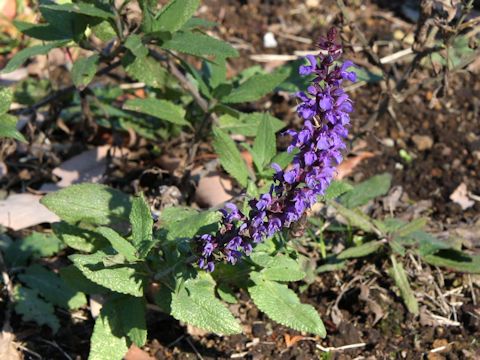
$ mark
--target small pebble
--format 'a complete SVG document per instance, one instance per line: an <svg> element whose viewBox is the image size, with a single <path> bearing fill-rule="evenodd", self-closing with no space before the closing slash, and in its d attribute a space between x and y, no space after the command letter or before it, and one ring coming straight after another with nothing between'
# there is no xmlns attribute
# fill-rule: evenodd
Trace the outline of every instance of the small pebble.
<svg viewBox="0 0 480 360"><path fill-rule="evenodd" d="M275 48L279 45L278 44L273 33L272 32L268 32L264 34L263 40L263 44L265 48Z"/></svg>
<svg viewBox="0 0 480 360"><path fill-rule="evenodd" d="M424 151L429 149L432 148L433 144L433 140L430 136L422 135L414 135L413 137L412 135L412 140L416 146L419 151Z"/></svg>

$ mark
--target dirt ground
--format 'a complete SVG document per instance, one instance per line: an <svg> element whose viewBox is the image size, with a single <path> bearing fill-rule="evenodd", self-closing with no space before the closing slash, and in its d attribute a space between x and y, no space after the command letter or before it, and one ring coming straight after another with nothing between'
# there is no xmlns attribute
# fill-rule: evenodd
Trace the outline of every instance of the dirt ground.
<svg viewBox="0 0 480 360"><path fill-rule="evenodd" d="M256 309L246 294L240 293L240 303L230 308L244 326L244 335L218 337L186 326L152 308L148 317L149 341L143 350L158 359L385 359L480 359L480 277L443 271L422 263L413 256L404 265L414 280L412 287L419 298L422 309L420 317L414 317L407 311L387 274L388 257L379 254L351 262L346 270L321 274L302 293L301 298L319 311L327 328L327 339L311 338L272 322ZM462 182L472 194L480 194L480 112L480 76L478 70L452 74L443 97L435 98L436 86L422 83L433 76L431 70L419 69L409 79L407 88L419 87L401 102L391 101L389 110L379 114L377 110L384 88L374 83L351 89L351 96L355 102L350 143L352 158L362 152L371 152L376 155L361 162L347 179L357 182L386 171L393 175L393 186L403 192L395 214L407 219L420 214L429 217L428 228L435 233L445 234L460 228L469 229L480 220L480 201L465 211L449 197ZM296 51L315 49L308 41L317 37L333 24L339 25L340 12L334 1L205 0L200 10L200 16L220 23L213 32L237 47L242 55L230 63L230 74L257 63L249 57L256 54L292 54ZM415 25L397 1L349 1L355 23L381 58L407 46L404 39L414 31ZM62 350L73 359L86 359L89 350L88 341L94 324L87 310L79 312L72 322L69 314L61 314L62 332L56 336L38 333L38 328L21 323L17 316L12 323L18 340L25 342L28 348L48 359L67 359ZM181 180L168 176L145 175L145 171L158 165L153 155L143 154L140 161L126 172L113 166L107 182L129 192L135 192L135 179L140 178L142 187L177 184ZM273 114L295 126L294 100L282 94L276 94L253 105L257 111L269 109ZM45 182L50 182L53 163L46 159L43 165L36 164L28 184L35 189ZM344 41L352 46L346 52L361 66L369 66L365 53L355 49L360 43L350 28L344 28ZM25 168L19 165L3 186L7 190L18 190L25 184L20 175ZM57 157L66 158L86 147L79 138L71 148L58 147ZM277 48L263 48L263 35L268 31L273 32L278 42ZM376 201L369 210L376 216L386 216L381 201ZM400 73L408 64L400 62L388 66ZM471 248L480 248L480 233L477 238L473 237ZM402 149L412 157L409 162L401 154ZM271 60L264 65L273 67L280 64ZM177 156L185 149L180 146L175 151ZM26 353L26 358L36 359L36 355ZM102 142L101 134L93 142ZM327 356L326 348L335 348ZM353 344L352 350L341 348ZM403 40L394 34L404 34ZM169 142L164 148L173 148Z"/></svg>

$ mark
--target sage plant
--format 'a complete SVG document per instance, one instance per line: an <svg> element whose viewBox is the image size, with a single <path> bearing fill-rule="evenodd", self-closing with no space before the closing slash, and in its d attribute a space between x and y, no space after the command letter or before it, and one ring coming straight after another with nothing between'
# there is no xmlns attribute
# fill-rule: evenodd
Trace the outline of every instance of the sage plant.
<svg viewBox="0 0 480 360"><path fill-rule="evenodd" d="M298 150L291 165L285 170L273 162L272 167L275 171L273 184L268 192L250 201L248 214L243 214L234 204L229 203L221 210L222 218L218 231L214 235L206 234L197 237L196 242L200 268L205 269L210 272L215 269L215 262L225 260L233 265L244 255L250 255L254 245L297 222L316 201L319 195L323 195L334 177L336 168L342 161L341 151L345 148L344 140L347 136L351 113L353 109L352 102L342 87L343 80L356 81L356 73L348 70L353 65L351 61L345 61L342 65L338 61L342 54L342 46L336 42L336 31L333 27L328 32L326 37L319 38L318 45L321 51L317 54L306 56L308 64L299 67L300 76L313 76L312 81L306 92L300 92L296 94L300 102L297 108L297 113L304 121L303 127L300 131L288 130L284 133L292 138L288 151Z"/></svg>

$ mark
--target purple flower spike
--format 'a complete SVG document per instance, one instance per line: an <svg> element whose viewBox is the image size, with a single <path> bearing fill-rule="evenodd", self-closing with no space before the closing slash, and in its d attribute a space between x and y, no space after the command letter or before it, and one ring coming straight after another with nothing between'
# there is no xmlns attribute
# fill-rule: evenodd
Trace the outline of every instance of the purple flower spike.
<svg viewBox="0 0 480 360"><path fill-rule="evenodd" d="M354 64L350 61L337 65L342 52L342 46L336 42L336 31L333 27L325 37L319 38L318 47L328 53L307 56L308 64L300 66L299 71L300 75L316 75L306 92L298 92L296 96L299 102L297 109L298 115L305 120L303 128L298 131L288 129L284 134L291 136L291 142L287 149L288 153L297 150L291 167L284 171L277 163L271 165L275 172L270 191L249 202L248 215L244 215L234 204L226 204L224 209L220 210L222 218L218 231L213 235L207 233L196 238L196 252L199 257L198 265L202 269L214 271L215 261L222 260L235 265L244 255L248 255L252 252L254 245L275 234L300 219L317 200L318 196L324 194L335 175L335 167L343 160L342 151L345 147L344 139L348 136L348 127L353 106L352 102L342 87L343 80L356 81L356 72L349 70Z"/></svg>

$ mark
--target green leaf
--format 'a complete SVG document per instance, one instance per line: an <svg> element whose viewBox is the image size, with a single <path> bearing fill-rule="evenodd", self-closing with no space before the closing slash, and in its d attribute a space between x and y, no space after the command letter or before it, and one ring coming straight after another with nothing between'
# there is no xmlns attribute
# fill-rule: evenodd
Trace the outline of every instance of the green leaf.
<svg viewBox="0 0 480 360"><path fill-rule="evenodd" d="M371 220L368 216L360 212L353 210L347 208L333 201L329 203L331 203L336 209L339 213L341 215L347 220L350 225L358 228L369 233L373 233L378 232Z"/></svg>
<svg viewBox="0 0 480 360"><path fill-rule="evenodd" d="M83 255L75 254L68 257L83 274L88 279L97 284L119 293L127 294L138 297L143 296L143 281L139 274L136 267L132 265L117 264L107 265L104 264L104 260L108 258L110 254L108 254L103 251L99 251L90 255Z"/></svg>
<svg viewBox="0 0 480 360"><path fill-rule="evenodd" d="M0 87L0 115L5 113L9 111L10 106L13 99L13 92L11 88L6 87L2 87L1 89Z"/></svg>
<svg viewBox="0 0 480 360"><path fill-rule="evenodd" d="M249 176L249 171L234 141L224 132L218 128L213 128L214 140L213 145L217 154L218 154L221 165L228 173L236 179L241 186L246 187Z"/></svg>
<svg viewBox="0 0 480 360"><path fill-rule="evenodd" d="M353 258L357 258L364 257L371 254L375 252L383 246L383 242L379 241L370 241L358 246L354 246L347 249L338 254L337 258L341 260Z"/></svg>
<svg viewBox="0 0 480 360"><path fill-rule="evenodd" d="M423 218L418 218L402 226L395 232L395 236L404 237L409 235L412 233L422 229L426 225L427 221L427 219Z"/></svg>
<svg viewBox="0 0 480 360"><path fill-rule="evenodd" d="M327 189L323 198L326 201L335 199L337 198L343 194L352 190L353 188L351 185L345 182L337 180L334 180Z"/></svg>
<svg viewBox="0 0 480 360"><path fill-rule="evenodd" d="M59 271L60 276L64 282L72 288L86 294L105 294L110 293L110 290L93 282L86 278L83 274L78 268L73 265L69 265L69 266L61 268Z"/></svg>
<svg viewBox="0 0 480 360"><path fill-rule="evenodd" d="M137 112L148 115L179 125L185 125L190 126L190 123L185 118L185 111L182 107L164 99L145 98L147 99L130 99L125 102L124 109Z"/></svg>
<svg viewBox="0 0 480 360"><path fill-rule="evenodd" d="M341 203L348 208L352 208L360 206L365 204L369 201L379 196L385 195L390 189L392 176L387 173L383 174L374 176L367 180L355 186L353 190L347 193L340 198Z"/></svg>
<svg viewBox="0 0 480 360"><path fill-rule="evenodd" d="M40 325L47 325L56 333L60 327L60 323L54 313L54 309L53 305L41 299L36 291L25 287L16 286L14 290L14 295L15 303L14 307L16 312L21 315L24 321L33 321Z"/></svg>
<svg viewBox="0 0 480 360"><path fill-rule="evenodd" d="M271 120L265 115L264 118L261 122L253 145L252 152L252 156L256 166L259 171L262 171L270 162L276 153L276 143L275 132Z"/></svg>
<svg viewBox="0 0 480 360"><path fill-rule="evenodd" d="M209 21L202 18L194 17L192 17L183 25L182 30L191 30L197 28L210 28L214 27L218 25L216 22Z"/></svg>
<svg viewBox="0 0 480 360"><path fill-rule="evenodd" d="M136 251L135 247L129 242L112 229L107 227L100 227L96 229L98 233L99 233L109 241L115 251L124 256L127 261L132 262L137 261Z"/></svg>
<svg viewBox="0 0 480 360"><path fill-rule="evenodd" d="M452 248L453 244L450 242L441 240L434 236L430 234L423 231L416 231L403 238L398 239L396 240L402 241L409 240L414 242L419 245L418 251L420 256L424 256L428 255L433 254L440 250L447 250Z"/></svg>
<svg viewBox="0 0 480 360"><path fill-rule="evenodd" d="M129 53L130 56L127 56L122 59L123 66L129 75L138 81L142 82L151 87L163 89L167 83L170 76L166 69L157 61L150 56L140 57L135 57Z"/></svg>
<svg viewBox="0 0 480 360"><path fill-rule="evenodd" d="M336 261L338 262L333 262L324 264L320 266L316 269L316 273L318 274L326 272L336 271L344 269L346 266L346 262L344 261Z"/></svg>
<svg viewBox="0 0 480 360"><path fill-rule="evenodd" d="M36 232L33 233L22 239L14 241L5 251L5 259L9 267L13 267L24 266L29 258L35 258L48 257L54 255L65 247L60 240L55 236L51 234L47 234Z"/></svg>
<svg viewBox="0 0 480 360"><path fill-rule="evenodd" d="M273 320L281 324L296 330L315 334L325 338L326 330L317 312L313 306L301 303L297 295L285 285L272 281L261 279L254 279L256 284L248 289L253 301L258 308Z"/></svg>
<svg viewBox="0 0 480 360"><path fill-rule="evenodd" d="M253 76L237 87L232 90L230 94L220 100L225 103L238 103L257 100L267 94L272 92L288 75L288 73L284 71L278 71L271 74L264 74Z"/></svg>
<svg viewBox="0 0 480 360"><path fill-rule="evenodd" d="M189 32L179 31L174 33L171 39L164 42L161 47L165 49L176 51L200 57L212 55L220 58L231 57L238 57L238 52L230 44L201 33L195 32Z"/></svg>
<svg viewBox="0 0 480 360"><path fill-rule="evenodd" d="M86 298L84 294L76 291L69 286L56 274L37 264L34 264L26 269L24 273L19 275L19 279L27 286L38 291L40 295L53 304L68 309L76 309L86 304Z"/></svg>
<svg viewBox="0 0 480 360"><path fill-rule="evenodd" d="M42 198L41 203L56 214L63 220L73 223L81 221L88 223L102 225L107 225L128 220L131 206L129 196L119 191L104 185L86 183L70 186L57 192L48 194Z"/></svg>
<svg viewBox="0 0 480 360"><path fill-rule="evenodd" d="M94 25L90 25L93 34L99 39L103 42L107 42L111 40L116 37L116 33L111 23L107 20L104 20Z"/></svg>
<svg viewBox="0 0 480 360"><path fill-rule="evenodd" d="M296 261L289 257L284 255L278 255L273 257L271 261L266 268L261 271L263 278L267 280L280 281L290 282L291 281L298 281L304 279L306 275L304 271L300 268L300 264Z"/></svg>
<svg viewBox="0 0 480 360"><path fill-rule="evenodd" d="M17 119L13 116L9 114L0 114L0 137L11 138L22 142L27 143L27 141L23 135L18 131L16 127Z"/></svg>
<svg viewBox="0 0 480 360"><path fill-rule="evenodd" d="M102 247L106 246L108 243L102 236L95 232L90 230L84 229L74 225L62 221L60 222L52 224L52 228L56 236L66 245L76 250L89 253L93 251Z"/></svg>
<svg viewBox="0 0 480 360"><path fill-rule="evenodd" d="M416 299L408 281L407 275L401 263L397 263L397 262L394 256L391 256L392 266L393 266L389 271L389 275L394 279L395 283L400 290L401 295L403 299L408 310L413 314L418 315L419 313L419 308L418 303Z"/></svg>
<svg viewBox="0 0 480 360"><path fill-rule="evenodd" d="M157 16L154 22L153 26L155 31L165 32L169 32L173 33L182 28L187 21L193 16L200 3L200 0L171 0L168 4L163 7L161 11Z"/></svg>
<svg viewBox="0 0 480 360"><path fill-rule="evenodd" d="M15 20L13 22L15 26L19 31L28 36L37 39L47 41L65 40L73 38L71 32L67 31L59 31L59 29L55 27L50 24L36 24Z"/></svg>
<svg viewBox="0 0 480 360"><path fill-rule="evenodd" d="M124 44L125 47L130 50L133 55L138 58L142 58L147 56L149 52L147 47L143 45L141 36L137 34L133 34L129 35Z"/></svg>
<svg viewBox="0 0 480 360"><path fill-rule="evenodd" d="M123 329L123 333L127 335L129 339L139 347L145 345L147 338L146 311L146 303L144 298L128 296L122 296L112 301L115 308L115 311L118 316Z"/></svg>
<svg viewBox="0 0 480 360"><path fill-rule="evenodd" d="M438 251L435 254L431 254L423 256L422 259L431 265L443 267L455 271L469 273L480 273L480 255L470 255L464 252L452 249L446 249Z"/></svg>
<svg viewBox="0 0 480 360"><path fill-rule="evenodd" d="M172 294L171 311L171 315L177 319L211 332L218 334L228 335L240 333L242 330L237 321L230 312L214 295L214 284L208 280L190 279L183 284L178 291Z"/></svg>
<svg viewBox="0 0 480 360"><path fill-rule="evenodd" d="M237 303L237 299L236 298L235 293L231 287L224 283L223 283L217 286L217 292L221 299L226 302L229 303L233 304Z"/></svg>
<svg viewBox="0 0 480 360"><path fill-rule="evenodd" d="M0 73L8 73L13 71L22 66L25 61L29 58L34 56L47 54L51 50L55 48L64 46L69 42L65 41L57 41L59 42L54 42L43 45L38 45L29 47L22 50L15 54L10 60L5 67Z"/></svg>
<svg viewBox="0 0 480 360"><path fill-rule="evenodd" d="M249 114L241 114L238 118L228 114L222 115L219 119L219 128L225 131L227 131L235 134L239 134L247 136L254 136L258 133L259 126L262 122L264 118L268 118L273 128L273 131L276 132L280 130L285 127L285 123L278 118L274 117L267 113L254 112Z"/></svg>
<svg viewBox="0 0 480 360"><path fill-rule="evenodd" d="M95 54L85 58L81 58L75 61L71 70L72 80L75 86L80 89L86 87L93 79L96 73L99 60L99 54Z"/></svg>
<svg viewBox="0 0 480 360"><path fill-rule="evenodd" d="M112 12L108 12L97 7L91 4L83 3L63 3L65 4L60 4L42 5L41 8L46 9L57 11L68 12L85 15L93 17L101 18L106 20L116 18Z"/></svg>
<svg viewBox="0 0 480 360"><path fill-rule="evenodd" d="M135 247L138 251L140 257L142 258L146 256L154 244L153 239L153 220L150 209L142 194L140 197L135 197L132 202L132 210L130 216L130 221L132 225L132 240Z"/></svg>
<svg viewBox="0 0 480 360"><path fill-rule="evenodd" d="M128 349L127 340L124 334L117 310L113 303L111 301L107 301L102 307L100 315L96 320L92 336L90 340L90 351L88 359L91 360L122 360Z"/></svg>
<svg viewBox="0 0 480 360"><path fill-rule="evenodd" d="M200 212L193 210L184 211L182 208L167 208L163 210L160 220L161 225L167 232L167 239L173 241L183 239L190 240L198 233L207 233L210 229L215 230L222 215L217 211L206 211Z"/></svg>

